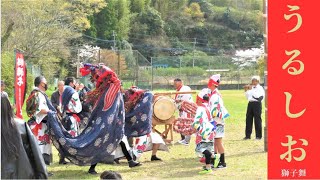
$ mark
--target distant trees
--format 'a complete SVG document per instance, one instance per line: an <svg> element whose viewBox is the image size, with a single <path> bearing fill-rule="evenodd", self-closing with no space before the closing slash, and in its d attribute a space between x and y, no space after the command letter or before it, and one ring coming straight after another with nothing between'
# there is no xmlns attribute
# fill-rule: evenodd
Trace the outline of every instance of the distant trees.
<svg viewBox="0 0 320 180"><path fill-rule="evenodd" d="M197 3L191 3L189 7L185 7L184 12L185 15L191 17L192 19L196 21L203 22L204 20L204 14L201 10L200 5Z"/></svg>
<svg viewBox="0 0 320 180"><path fill-rule="evenodd" d="M24 51L27 62L37 64L45 71L49 71L54 68L56 72L44 74L50 78L66 76L67 74L74 75L75 69L74 63L77 57L77 49L84 44L89 44L109 49L115 44L117 49L128 48L138 49L146 58L161 56L171 56L184 55L190 57L190 53L194 51L209 55L220 53L234 54L239 49L247 49L257 47L263 42L262 29L262 1L258 0L45 0L35 0L31 1L1 1L2 11L1 41L2 52L13 52L14 47Z"/></svg>
<svg viewBox="0 0 320 180"><path fill-rule="evenodd" d="M128 35L130 30L130 25L131 15L132 17L130 10L130 1L128 0L108 0L107 2L107 6L98 13L94 15L89 18L93 26L85 32L85 34L90 35L94 37L98 37L102 39L113 39L113 30L117 35L117 39L120 40L124 39L128 39ZM100 46L105 47L110 47L110 44L100 44Z"/></svg>
<svg viewBox="0 0 320 180"><path fill-rule="evenodd" d="M142 52L146 57L163 55L161 48L177 47L191 50L194 44L191 40L195 38L203 40L195 44L197 48L208 49L213 48L225 51L233 51L238 48L246 48L257 47L263 42L262 31L262 22L261 18L262 2L259 0L106 0L108 5L100 12L95 14L89 18L92 26L85 33L85 34L102 39L113 40L113 30L117 35L116 39L119 47L122 40L127 40L132 44L133 48ZM103 42L98 40L97 42L100 46L108 48L112 46L111 42ZM205 53L213 54L214 50Z"/></svg>
<svg viewBox="0 0 320 180"><path fill-rule="evenodd" d="M7 36L0 37L5 41L2 46L2 54L5 53L13 54L13 49L17 48L23 51L27 63L39 65L42 69L42 73L46 76L49 81L56 77L64 78L68 72L65 67L69 62L73 49L71 41L81 36L82 31L90 27L90 21L87 17L97 12L106 6L105 0L48 0L44 1L40 0L34 0L32 1L2 1L1 3L2 7L1 16L2 23L1 30ZM13 69L10 70L13 75Z"/></svg>

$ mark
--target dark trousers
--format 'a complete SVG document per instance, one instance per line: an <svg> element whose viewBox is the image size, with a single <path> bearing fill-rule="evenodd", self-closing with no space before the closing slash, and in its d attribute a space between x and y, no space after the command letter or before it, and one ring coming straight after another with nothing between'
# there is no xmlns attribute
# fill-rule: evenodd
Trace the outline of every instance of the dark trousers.
<svg viewBox="0 0 320 180"><path fill-rule="evenodd" d="M262 121L261 117L262 109L262 103L260 102L249 102L248 104L246 116L246 128L245 133L247 138L250 138L251 136L252 130L253 120L254 118L254 122L255 128L256 138L262 138Z"/></svg>
<svg viewBox="0 0 320 180"><path fill-rule="evenodd" d="M181 136L181 140L184 140L185 138L186 137L182 134L180 134Z"/></svg>
<svg viewBox="0 0 320 180"><path fill-rule="evenodd" d="M65 160L65 156L61 153L57 154L59 155L59 162L61 162Z"/></svg>
<svg viewBox="0 0 320 180"><path fill-rule="evenodd" d="M132 158L128 151L124 142L122 141L121 140L120 144L122 151L126 158L128 162L132 160Z"/></svg>

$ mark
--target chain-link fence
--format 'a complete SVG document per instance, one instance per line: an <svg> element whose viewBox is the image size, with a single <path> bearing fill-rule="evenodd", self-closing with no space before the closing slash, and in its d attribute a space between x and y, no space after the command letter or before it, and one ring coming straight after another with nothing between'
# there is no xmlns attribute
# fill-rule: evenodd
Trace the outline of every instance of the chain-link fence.
<svg viewBox="0 0 320 180"><path fill-rule="evenodd" d="M118 65L114 70L115 70L122 81L125 88L127 88L133 85L135 85L141 88L146 89L151 89L152 75L152 68L151 64L140 52L135 50L131 51L121 50L123 51L117 51L119 61L120 61Z"/></svg>
<svg viewBox="0 0 320 180"><path fill-rule="evenodd" d="M175 78L179 78L183 80L185 84L190 86L194 89L201 89L207 85L208 80L211 75L216 74L221 74L221 79L222 89L240 89L245 84L250 83L250 79L252 75L258 74L257 66L255 67L240 69L233 61L231 56L224 55L222 56L201 56L197 57L189 56L180 56L158 57L153 57L151 61L152 65L152 89L172 89L172 85ZM263 83L263 78L261 82Z"/></svg>
<svg viewBox="0 0 320 180"><path fill-rule="evenodd" d="M207 84L209 77L214 74L221 74L221 89L241 89L243 85L250 83L250 78L254 75L259 74L258 69L258 65L250 66L250 68L239 68L239 65L234 62L231 56L227 55L207 56L177 56L157 57L153 57L149 60L144 57L139 51L133 50L121 50L117 51L109 50L101 50L99 62L108 66L116 72L123 83L125 89L134 85L144 89L173 89L173 83L174 79L179 78L183 80L185 84L191 86L192 89L203 89ZM263 77L262 78L261 83L263 83Z"/></svg>
<svg viewBox="0 0 320 180"><path fill-rule="evenodd" d="M29 72L34 76L32 77L36 77L41 75L41 69L39 65L35 65L29 62L27 62L27 68Z"/></svg>
<svg viewBox="0 0 320 180"><path fill-rule="evenodd" d="M133 50L115 50L101 49L99 52L97 57L92 58L89 60L81 60L78 62L85 63L91 63L95 64L102 63L109 67L116 72L118 76L121 80L123 84L124 88L128 88L134 85L144 89L151 89L151 84L152 78L151 76L152 72L151 68L151 64L139 51ZM93 86L90 81L89 77L82 77L78 76L81 82L90 87L94 87Z"/></svg>

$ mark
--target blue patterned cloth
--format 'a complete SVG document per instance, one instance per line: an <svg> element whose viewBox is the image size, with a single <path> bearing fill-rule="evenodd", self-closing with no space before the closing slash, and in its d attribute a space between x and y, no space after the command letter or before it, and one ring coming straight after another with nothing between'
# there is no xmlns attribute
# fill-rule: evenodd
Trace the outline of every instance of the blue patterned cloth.
<svg viewBox="0 0 320 180"><path fill-rule="evenodd" d="M106 89L99 100L89 119L89 123L79 136L73 137L63 128L55 113L56 112L48 112L48 118L49 126L53 144L58 150L61 153L74 164L79 165L89 165L110 160L113 156L111 154L117 147L123 137L124 129L124 107L123 98L120 92L117 93L115 99L110 108L104 111L105 96L109 94L107 94L108 89ZM49 100L47 100L50 110L54 111L54 109Z"/></svg>
<svg viewBox="0 0 320 180"><path fill-rule="evenodd" d="M146 135L150 133L152 128L152 116L153 110L152 108L153 96L151 92L144 92L144 94L135 107L128 113L126 113L125 118L125 135L128 137L138 137Z"/></svg>
<svg viewBox="0 0 320 180"><path fill-rule="evenodd" d="M65 86L65 88L62 95L62 105L64 109L62 110L65 111L67 107L67 106L71 99L73 94L76 92L71 86Z"/></svg>

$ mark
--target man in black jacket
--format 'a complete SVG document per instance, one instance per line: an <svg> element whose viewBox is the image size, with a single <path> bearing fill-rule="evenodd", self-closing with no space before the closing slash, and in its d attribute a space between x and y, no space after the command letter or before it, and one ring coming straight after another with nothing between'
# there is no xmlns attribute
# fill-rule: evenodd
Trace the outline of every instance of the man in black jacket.
<svg viewBox="0 0 320 180"><path fill-rule="evenodd" d="M53 105L58 112L62 112L60 111L61 109L61 105L60 107L61 101L60 101L64 88L64 81L59 81L57 87L57 91L54 92L51 97L51 101Z"/></svg>

